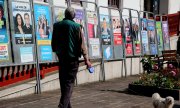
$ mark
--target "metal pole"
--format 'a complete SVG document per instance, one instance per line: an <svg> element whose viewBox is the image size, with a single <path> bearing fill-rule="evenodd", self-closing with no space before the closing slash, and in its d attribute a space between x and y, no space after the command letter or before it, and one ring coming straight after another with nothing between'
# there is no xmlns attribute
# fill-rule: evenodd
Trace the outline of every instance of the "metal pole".
<svg viewBox="0 0 180 108"><path fill-rule="evenodd" d="M36 88L36 93L39 94L41 93L41 84L40 79L41 81L40 72L40 68L39 61L38 48L36 34L36 32L34 32L34 34L35 40L34 38L35 42L35 48L36 62L36 86L37 90ZM34 5L33 0L31 3L32 8L32 12L34 13L34 11L35 11L33 7ZM32 19L34 19L34 15L33 13L32 15ZM34 30L36 30L36 29L35 25L34 28L33 26ZM32 21L34 21L34 25L35 24L35 20Z"/></svg>
<svg viewBox="0 0 180 108"><path fill-rule="evenodd" d="M119 8L120 16L120 20L122 25L121 32L122 30L123 42L123 52L124 62L123 60L125 72L125 77L127 77L127 67L126 63L127 65L126 60L126 56L125 43L125 39L124 26L124 21L121 19L123 19L122 16L122 12ZM122 65L123 67L123 64ZM122 75L123 75L123 74L122 73Z"/></svg>

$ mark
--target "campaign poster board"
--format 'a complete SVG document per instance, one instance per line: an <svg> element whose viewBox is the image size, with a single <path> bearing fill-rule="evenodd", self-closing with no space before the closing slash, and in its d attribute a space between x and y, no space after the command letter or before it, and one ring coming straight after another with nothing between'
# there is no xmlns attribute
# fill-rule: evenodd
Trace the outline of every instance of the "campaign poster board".
<svg viewBox="0 0 180 108"><path fill-rule="evenodd" d="M12 62L11 51L11 49L10 44L11 46L10 40L9 33L8 29L9 31L8 22L8 15L6 14L7 12L7 2L4 0L0 0L0 65L1 63L3 64Z"/></svg>
<svg viewBox="0 0 180 108"><path fill-rule="evenodd" d="M110 19L108 15L100 14L100 20L101 34L101 39L103 51L103 59L106 60L111 60L115 57L112 56L114 55L113 52L112 39L110 25Z"/></svg>
<svg viewBox="0 0 180 108"><path fill-rule="evenodd" d="M35 43L33 41L32 29L33 31L32 25L31 12L30 5L29 3L13 2L12 3L13 16L14 20L14 36L16 45L25 44L31 44Z"/></svg>
<svg viewBox="0 0 180 108"><path fill-rule="evenodd" d="M35 19L36 33L36 37L38 48L38 52L40 53L38 53L40 61L41 62L49 62L53 60L53 55L51 45L52 34L51 23L52 25L51 18L51 13L49 5L38 4L34 4L34 11L35 9L34 14Z"/></svg>
<svg viewBox="0 0 180 108"><path fill-rule="evenodd" d="M143 55L149 55L150 53L150 49L148 48L150 48L148 35L147 30L147 19L146 18L142 18L141 21L141 34L142 38L141 36L142 40L141 38L142 42L142 49Z"/></svg>
<svg viewBox="0 0 180 108"><path fill-rule="evenodd" d="M124 34L125 44L125 48L126 56L133 56L133 45L132 40L133 42L131 32L130 20L130 17L128 16L122 16L124 25Z"/></svg>
<svg viewBox="0 0 180 108"><path fill-rule="evenodd" d="M123 40L122 31L121 32L122 28L121 22L120 18L120 15L118 16L111 16L113 35L114 36L113 39L114 43L113 41L114 45L114 59L123 59L124 57L123 44L124 44Z"/></svg>
<svg viewBox="0 0 180 108"><path fill-rule="evenodd" d="M162 25L161 21L156 21L156 26L157 34L157 38L158 50L158 54L161 55L162 55L162 52L164 48L163 47L163 40L162 29Z"/></svg>
<svg viewBox="0 0 180 108"><path fill-rule="evenodd" d="M30 5L29 1L25 0L26 1L17 1L13 0L13 1L9 3L10 7L10 13L11 19L10 17L11 25L12 41L14 60L15 64L33 63L35 62L35 56L34 41L33 30L32 13L31 5ZM28 57L29 55L29 59Z"/></svg>
<svg viewBox="0 0 180 108"><path fill-rule="evenodd" d="M168 23L167 21L162 21L162 26L163 38L164 42L163 40L164 44L164 50L170 50L170 41L169 30L168 26L169 28Z"/></svg>
<svg viewBox="0 0 180 108"><path fill-rule="evenodd" d="M88 49L89 53L89 57L92 59L100 58L101 56L100 41L98 33L98 28L97 30L98 25L98 21L96 12L89 12L89 11L86 13L87 17L87 27L88 37L89 47Z"/></svg>
<svg viewBox="0 0 180 108"><path fill-rule="evenodd" d="M133 39L134 43L133 41L134 45L133 44L134 47L134 55L141 55L141 39L140 28L139 23L140 25L139 20L139 18L137 17L133 17L131 18L132 20L132 35Z"/></svg>
<svg viewBox="0 0 180 108"><path fill-rule="evenodd" d="M150 49L150 55L157 55L158 53L157 49L156 36L155 25L155 21L151 19L148 19L147 22L147 30L149 39Z"/></svg>
<svg viewBox="0 0 180 108"><path fill-rule="evenodd" d="M54 7L54 13L53 18L54 16L53 20L55 20L53 22L55 23L61 21L65 18L64 14L65 10L65 8L59 7Z"/></svg>

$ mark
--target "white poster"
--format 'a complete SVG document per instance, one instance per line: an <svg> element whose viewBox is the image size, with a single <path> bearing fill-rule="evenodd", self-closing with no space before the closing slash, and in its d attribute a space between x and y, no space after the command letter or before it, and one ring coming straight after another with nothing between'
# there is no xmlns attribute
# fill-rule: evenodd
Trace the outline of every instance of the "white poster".
<svg viewBox="0 0 180 108"><path fill-rule="evenodd" d="M22 47L20 48L21 62L24 63L29 62L33 62L33 56L32 47Z"/></svg>
<svg viewBox="0 0 180 108"><path fill-rule="evenodd" d="M99 48L100 50L99 46L100 45L91 45L92 47L92 56L100 56L100 53Z"/></svg>

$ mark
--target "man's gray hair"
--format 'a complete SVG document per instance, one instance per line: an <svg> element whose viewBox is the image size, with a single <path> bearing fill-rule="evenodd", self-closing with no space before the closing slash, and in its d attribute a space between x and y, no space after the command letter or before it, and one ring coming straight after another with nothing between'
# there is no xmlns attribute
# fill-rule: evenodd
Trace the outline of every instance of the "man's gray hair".
<svg viewBox="0 0 180 108"><path fill-rule="evenodd" d="M65 11L65 18L70 19L71 20L75 18L75 9L71 7L68 7Z"/></svg>

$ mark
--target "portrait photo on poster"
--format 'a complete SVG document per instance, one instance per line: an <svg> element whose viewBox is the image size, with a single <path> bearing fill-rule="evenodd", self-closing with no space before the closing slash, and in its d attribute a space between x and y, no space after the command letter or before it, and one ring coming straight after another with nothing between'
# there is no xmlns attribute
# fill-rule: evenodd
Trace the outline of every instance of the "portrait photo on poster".
<svg viewBox="0 0 180 108"><path fill-rule="evenodd" d="M50 25L51 25L50 9L49 6L37 4L36 5L35 3L34 8L36 11L34 12L35 16L36 31L37 39L38 40L51 40L52 36Z"/></svg>
<svg viewBox="0 0 180 108"><path fill-rule="evenodd" d="M126 43L131 43L132 42L131 35L130 22L130 21L129 17L125 16L123 16L124 28L125 35Z"/></svg>
<svg viewBox="0 0 180 108"><path fill-rule="evenodd" d="M110 34L111 36L110 31L110 23L109 16L107 15L100 15L101 30L101 34L102 42L103 45L111 45L111 37Z"/></svg>
<svg viewBox="0 0 180 108"><path fill-rule="evenodd" d="M136 44L140 43L140 38L139 27L139 23L138 18L132 18L132 36L135 41Z"/></svg>
<svg viewBox="0 0 180 108"><path fill-rule="evenodd" d="M58 22L63 20L65 16L64 15L65 9L63 8L55 7L54 10L54 23Z"/></svg>
<svg viewBox="0 0 180 108"><path fill-rule="evenodd" d="M98 38L97 31L97 24L98 26L97 16L95 12L87 12L88 28L88 37L91 38Z"/></svg>
<svg viewBox="0 0 180 108"><path fill-rule="evenodd" d="M0 0L0 43L8 43L7 27L6 26L6 15L5 12L6 14L5 4L4 0Z"/></svg>
<svg viewBox="0 0 180 108"><path fill-rule="evenodd" d="M114 45L122 45L123 41L121 32L121 28L120 17L118 16L113 16L111 17L112 19L113 32L114 38Z"/></svg>
<svg viewBox="0 0 180 108"><path fill-rule="evenodd" d="M16 44L33 44L32 29L33 31L32 24L31 13L30 4L28 3L22 3L16 2L12 2L12 12L13 16L14 28L14 36Z"/></svg>

